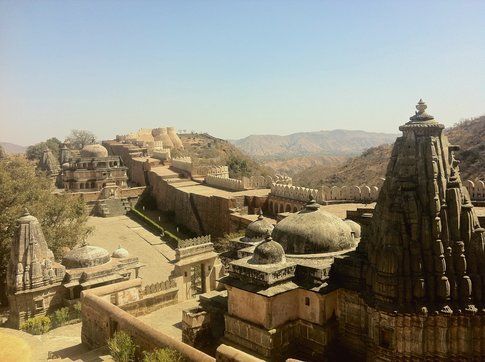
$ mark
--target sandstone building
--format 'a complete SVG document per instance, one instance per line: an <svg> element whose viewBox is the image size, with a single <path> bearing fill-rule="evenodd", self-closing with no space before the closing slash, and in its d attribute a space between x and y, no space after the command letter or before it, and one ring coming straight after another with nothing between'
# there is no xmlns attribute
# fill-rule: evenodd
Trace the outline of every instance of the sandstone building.
<svg viewBox="0 0 485 362"><path fill-rule="evenodd" d="M416 113L400 129L404 134L397 139L374 212L362 213L358 219L360 225L350 220L344 221L326 212L313 200L296 213L291 214L275 225L273 232L261 221L248 227L248 236L268 233L260 243L252 242L238 251L239 259L230 263L228 275L221 280L227 287L227 308L225 314L223 341L267 360L283 360L291 356L305 360L320 360L333 359L381 361L412 360L483 360L485 353L485 250L485 231L480 226L466 187L462 184L457 161L453 155L458 146L450 145L442 132L444 126L427 113L425 103L419 100Z"/></svg>
<svg viewBox="0 0 485 362"><path fill-rule="evenodd" d="M121 247L114 251L112 255L102 248L86 245L81 246L70 251L65 255L61 263L55 262L53 253L48 247L38 220L27 211L19 218L15 237L12 242L10 259L7 270L7 293L10 308L9 323L17 329L24 320L37 315L43 315L60 307L70 305L79 299L81 291L138 277L138 271L143 265L139 263L137 257L131 257L127 251Z"/></svg>
<svg viewBox="0 0 485 362"><path fill-rule="evenodd" d="M99 144L91 144L83 147L80 151L80 157L70 157L68 149L64 146L61 150L61 159L66 162L62 162L62 180L64 189L71 192L98 191L107 186L116 186L123 188L127 188L127 168L123 165L119 156L109 156L106 148Z"/></svg>

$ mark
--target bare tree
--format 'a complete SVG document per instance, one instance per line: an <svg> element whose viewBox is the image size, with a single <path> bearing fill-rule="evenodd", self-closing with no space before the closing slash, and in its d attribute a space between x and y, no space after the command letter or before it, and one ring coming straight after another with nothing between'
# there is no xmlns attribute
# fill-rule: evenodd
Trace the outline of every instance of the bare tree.
<svg viewBox="0 0 485 362"><path fill-rule="evenodd" d="M92 132L86 130L82 130L74 129L66 139L66 141L70 144L71 148L77 149L81 149L85 146L89 144L93 144L97 142L96 137Z"/></svg>

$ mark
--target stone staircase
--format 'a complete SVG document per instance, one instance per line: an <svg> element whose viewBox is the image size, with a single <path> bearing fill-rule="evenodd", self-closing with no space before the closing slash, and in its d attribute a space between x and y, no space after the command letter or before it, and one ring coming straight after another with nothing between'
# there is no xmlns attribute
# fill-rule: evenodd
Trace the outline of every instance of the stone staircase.
<svg viewBox="0 0 485 362"><path fill-rule="evenodd" d="M98 212L99 216L106 217L118 216L125 215L132 208L127 198L123 198L121 199L110 199L100 200L98 203Z"/></svg>

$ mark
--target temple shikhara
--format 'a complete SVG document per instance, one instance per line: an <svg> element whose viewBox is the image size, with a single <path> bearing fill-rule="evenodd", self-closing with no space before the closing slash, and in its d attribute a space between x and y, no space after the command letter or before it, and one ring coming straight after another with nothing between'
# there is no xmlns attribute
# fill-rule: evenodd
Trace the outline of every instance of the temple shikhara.
<svg viewBox="0 0 485 362"><path fill-rule="evenodd" d="M428 113L426 103L420 100L412 117L398 129L403 133L396 140L382 186L348 185L339 187L328 185L316 189L294 186L291 177L278 175L230 178L228 165L206 162L188 156L184 146L201 142L194 134L178 135L173 127L144 129L74 151L63 146L60 160L55 160L47 149L40 165L54 177L62 192L85 199L90 214L105 217L118 215L113 233L104 232L102 241L114 246L115 228L123 228L119 239L127 243L136 238L130 249L121 245L110 253L103 247L85 244L67 251L61 260L56 261L44 237L39 221L27 211L19 216L16 235L12 242L7 282L11 323L15 328L28 319L80 301L82 308L81 340L91 350L101 349L118 330L129 334L141 352L169 346L193 361L284 361L290 359L305 361L476 361L485 360L485 243L484 216L477 213L474 204L484 207L480 185L461 179L455 152L459 147L448 142L443 125ZM137 206L142 195L152 201L153 211ZM160 227L161 215L170 215L171 230ZM218 250L220 239L226 241L224 252ZM337 214L336 205L346 213Z"/></svg>

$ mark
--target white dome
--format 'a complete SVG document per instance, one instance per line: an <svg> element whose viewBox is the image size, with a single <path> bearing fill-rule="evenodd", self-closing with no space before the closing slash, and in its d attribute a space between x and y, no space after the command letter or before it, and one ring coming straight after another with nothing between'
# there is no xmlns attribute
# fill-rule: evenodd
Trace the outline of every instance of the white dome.
<svg viewBox="0 0 485 362"><path fill-rule="evenodd" d="M112 253L112 257L115 258L125 258L129 257L129 252L125 249L120 246Z"/></svg>

